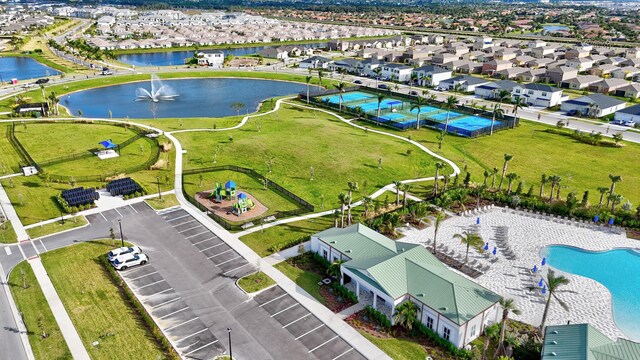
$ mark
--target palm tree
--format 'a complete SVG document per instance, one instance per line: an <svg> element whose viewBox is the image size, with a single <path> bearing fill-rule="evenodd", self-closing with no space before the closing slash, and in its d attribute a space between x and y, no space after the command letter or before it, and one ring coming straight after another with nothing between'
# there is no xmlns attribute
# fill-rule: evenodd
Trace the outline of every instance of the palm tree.
<svg viewBox="0 0 640 360"><path fill-rule="evenodd" d="M497 117L498 117L502 118L504 114L504 110L502 109L500 104L498 103L499 104L494 104L493 109L493 114L491 123L490 134L491 135L493 134L494 126L496 118Z"/></svg>
<svg viewBox="0 0 640 360"><path fill-rule="evenodd" d="M306 96L307 104L309 104L309 100L310 86L310 81L311 81L313 77L309 75L305 77L306 83Z"/></svg>
<svg viewBox="0 0 640 360"><path fill-rule="evenodd" d="M610 202L611 206L611 212L613 213L617 204L621 203L623 199L622 195L618 194L611 194L607 196L608 205Z"/></svg>
<svg viewBox="0 0 640 360"><path fill-rule="evenodd" d="M504 161L501 176L500 182L498 188L498 190L501 190L506 171L507 171L508 163L510 161L513 159L513 155L509 154L504 154Z"/></svg>
<svg viewBox="0 0 640 360"><path fill-rule="evenodd" d="M342 109L343 95L346 86L344 82L340 82L339 84L333 86L339 91L339 110L341 113Z"/></svg>
<svg viewBox="0 0 640 360"><path fill-rule="evenodd" d="M545 184L548 182L548 178L546 174L542 174L541 177L541 182L539 196L540 197L542 198L543 197L544 189Z"/></svg>
<svg viewBox="0 0 640 360"><path fill-rule="evenodd" d="M445 103L445 108L447 109L447 113L444 132L445 130L445 133L448 129L448 126L450 114L450 112L452 108L456 108L459 102L459 99L454 96L451 95L446 98Z"/></svg>
<svg viewBox="0 0 640 360"><path fill-rule="evenodd" d="M241 102L235 102L231 104L232 109L236 111L237 111L237 116L239 116L239 112L245 107L245 104Z"/></svg>
<svg viewBox="0 0 640 360"><path fill-rule="evenodd" d="M489 347L491 339L495 339L498 335L497 328L493 326L487 326L484 331L484 337L485 337L482 356L482 360L487 360L487 358L486 353Z"/></svg>
<svg viewBox="0 0 640 360"><path fill-rule="evenodd" d="M340 227L344 227L344 219L345 207L348 201L348 195L342 192L338 196L341 205L340 212Z"/></svg>
<svg viewBox="0 0 640 360"><path fill-rule="evenodd" d="M523 108L525 104L521 97L516 97L512 102L513 105L514 119L513 123L512 128L515 128L515 125L517 121L517 116L518 110Z"/></svg>
<svg viewBox="0 0 640 360"><path fill-rule="evenodd" d="M559 186L559 181L560 183L561 179L558 175L554 175L550 177L550 179L551 187L549 199L549 202L550 204L553 198L554 188L555 190L556 186Z"/></svg>
<svg viewBox="0 0 640 360"><path fill-rule="evenodd" d="M487 171L485 168L483 175L484 176L483 187L486 187L489 176L491 176L491 174L488 169Z"/></svg>
<svg viewBox="0 0 640 360"><path fill-rule="evenodd" d="M495 166L492 170L492 177L491 188L494 188L495 186L496 175L497 175L499 169L496 167Z"/></svg>
<svg viewBox="0 0 640 360"><path fill-rule="evenodd" d="M362 199L362 203L364 208L364 216L366 219L369 215L370 208L373 202L373 200L372 198L367 196Z"/></svg>
<svg viewBox="0 0 640 360"><path fill-rule="evenodd" d="M426 105L426 101L427 100L422 97L418 96L415 101L411 104L413 105L410 110L412 112L417 109L416 122L416 130L420 129L420 118L421 110L422 106Z"/></svg>
<svg viewBox="0 0 640 360"><path fill-rule="evenodd" d="M514 173L510 173L506 175L506 177L508 181L508 187L507 194L509 195L511 194L513 181L517 180L520 177L516 174Z"/></svg>
<svg viewBox="0 0 640 360"><path fill-rule="evenodd" d="M616 183L622 181L622 177L619 175L609 174L609 177L611 181L610 191L610 195L613 195L615 190ZM608 203L607 204L608 206Z"/></svg>
<svg viewBox="0 0 640 360"><path fill-rule="evenodd" d="M351 204L353 197L353 192L357 191L359 188L358 183L356 182L349 181L347 185L348 185L348 218L347 216L348 221L348 225L351 225L352 220L351 213Z"/></svg>
<svg viewBox="0 0 640 360"><path fill-rule="evenodd" d="M559 289L561 286L569 284L570 280L562 276L556 276L553 270L549 269L547 275L546 281L543 280L546 285L548 293L548 297L546 301L545 307L541 324L539 329L540 333L544 333L544 329L550 306L552 299L557 300L560 305L568 312L569 306L557 297L556 293L560 292Z"/></svg>
<svg viewBox="0 0 640 360"><path fill-rule="evenodd" d="M326 272L328 275L338 279L342 278L341 273L341 265L346 261L344 260L337 260L333 262L332 262L327 269Z"/></svg>
<svg viewBox="0 0 640 360"><path fill-rule="evenodd" d="M495 95L496 100L497 99L500 104L510 99L511 95L511 94L508 90L502 89Z"/></svg>
<svg viewBox="0 0 640 360"><path fill-rule="evenodd" d="M394 186L396 191L396 198L395 202L396 206L398 206L400 202L400 187L402 183L401 181L393 181Z"/></svg>
<svg viewBox="0 0 640 360"><path fill-rule="evenodd" d="M433 251L434 256L437 252L436 244L437 240L437 236L439 228L442 222L445 218L445 213L442 211L437 211L439 212L435 214L434 221L434 230Z"/></svg>
<svg viewBox="0 0 640 360"><path fill-rule="evenodd" d="M506 329L509 316L509 313L512 313L516 315L520 315L521 311L517 307L514 299L510 299L500 298L499 303L502 308L502 318L501 325L500 338L498 343L498 347L494 355L494 359L498 357L496 356L505 354L505 348L504 346Z"/></svg>
<svg viewBox="0 0 640 360"><path fill-rule="evenodd" d="M418 307L411 301L407 301L403 303L396 307L395 312L393 317L394 323L403 327L408 330L412 330L414 324L418 321L417 319Z"/></svg>
<svg viewBox="0 0 640 360"><path fill-rule="evenodd" d="M600 194L600 198L598 206L599 209L602 206L605 194L609 191L609 188L607 187L598 187L597 190Z"/></svg>
<svg viewBox="0 0 640 360"><path fill-rule="evenodd" d="M462 234L456 234L452 237L455 239L459 239L461 243L466 245L466 253L464 262L463 266L467 264L468 259L468 255L470 247L476 248L475 249L480 252L483 252L483 248L484 242L480 235L476 233L465 231L463 231Z"/></svg>
<svg viewBox="0 0 640 360"><path fill-rule="evenodd" d="M403 193L403 207L406 207L407 205L407 199L408 201L407 194L408 192L411 188L411 184L406 183L402 183L400 186L400 188Z"/></svg>
<svg viewBox="0 0 640 360"><path fill-rule="evenodd" d="M318 89L320 92L320 90L322 86L322 79L324 75L324 74L323 70L319 69L321 70L318 70L318 79L319 77Z"/></svg>
<svg viewBox="0 0 640 360"><path fill-rule="evenodd" d="M442 169L446 167L446 165L442 162L436 162L435 166L436 170L434 181L434 196L437 196L438 194L439 177L439 173L440 169Z"/></svg>
<svg viewBox="0 0 640 360"><path fill-rule="evenodd" d="M410 76L409 84L410 86L410 93L411 93L413 85L418 81L418 74L414 72L412 72Z"/></svg>
<svg viewBox="0 0 640 360"><path fill-rule="evenodd" d="M374 75L375 73L376 84L376 88L378 87L378 83L382 70L383 69L379 66L374 69L373 68Z"/></svg>
<svg viewBox="0 0 640 360"><path fill-rule="evenodd" d="M623 139L623 135L622 132L618 132L614 134L613 133L612 137L616 145L618 145L620 141L624 140Z"/></svg>
<svg viewBox="0 0 640 360"><path fill-rule="evenodd" d="M377 96L377 104L378 104L377 108L377 112L376 125L379 125L380 113L381 109L381 105L382 101L386 99L386 97L384 94L380 93Z"/></svg>

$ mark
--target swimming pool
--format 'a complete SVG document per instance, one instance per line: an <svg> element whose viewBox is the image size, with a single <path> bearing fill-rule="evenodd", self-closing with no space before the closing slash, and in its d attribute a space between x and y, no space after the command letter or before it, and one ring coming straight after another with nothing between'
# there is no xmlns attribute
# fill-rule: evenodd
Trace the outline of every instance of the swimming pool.
<svg viewBox="0 0 640 360"><path fill-rule="evenodd" d="M590 278L606 286L612 296L613 315L618 328L633 341L640 341L640 276L636 275L640 267L640 250L625 248L599 252L594 252L574 247L554 245L545 247L540 254L545 257L550 266L562 271ZM603 299L593 299L594 303Z"/></svg>

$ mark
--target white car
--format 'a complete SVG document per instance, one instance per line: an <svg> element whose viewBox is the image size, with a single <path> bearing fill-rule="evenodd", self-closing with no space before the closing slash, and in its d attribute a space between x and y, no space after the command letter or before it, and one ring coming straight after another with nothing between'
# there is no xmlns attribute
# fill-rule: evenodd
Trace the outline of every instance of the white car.
<svg viewBox="0 0 640 360"><path fill-rule="evenodd" d="M107 257L108 261L112 261L117 257L121 255L128 254L128 253L137 254L142 253L142 251L140 247L136 246L131 246L133 247L122 247L115 249L112 250L107 253Z"/></svg>
<svg viewBox="0 0 640 360"><path fill-rule="evenodd" d="M121 255L117 257L111 261L112 266L117 270L126 270L127 268L139 265L144 265L149 261L149 257L145 254L140 253L138 254L126 253L128 254Z"/></svg>

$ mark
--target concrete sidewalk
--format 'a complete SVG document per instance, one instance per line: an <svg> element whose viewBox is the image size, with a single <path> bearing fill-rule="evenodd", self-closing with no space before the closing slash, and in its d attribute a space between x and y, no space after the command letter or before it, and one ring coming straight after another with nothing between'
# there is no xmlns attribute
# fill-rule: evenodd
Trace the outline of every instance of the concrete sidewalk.
<svg viewBox="0 0 640 360"><path fill-rule="evenodd" d="M19 242L29 240L29 237L25 230L23 225L14 209L12 204L6 192L0 183L0 206L8 220L10 221L15 232Z"/></svg>
<svg viewBox="0 0 640 360"><path fill-rule="evenodd" d="M74 326L55 289L41 261L40 257L36 257L28 260L31 266L52 312L60 329L74 360L90 360L89 355L83 344L81 339Z"/></svg>
<svg viewBox="0 0 640 360"><path fill-rule="evenodd" d="M263 262L264 261L271 265L274 265L292 257L299 255L299 251L298 250L300 245L303 245L305 251L311 251L311 244L310 240L305 242L300 244L286 249L279 252L263 258Z"/></svg>

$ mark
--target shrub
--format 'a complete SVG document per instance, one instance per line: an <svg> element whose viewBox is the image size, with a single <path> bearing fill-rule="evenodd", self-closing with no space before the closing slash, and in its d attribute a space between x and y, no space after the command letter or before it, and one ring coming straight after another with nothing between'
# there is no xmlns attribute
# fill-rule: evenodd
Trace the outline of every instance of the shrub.
<svg viewBox="0 0 640 360"><path fill-rule="evenodd" d="M382 327L383 329L388 330L390 329L392 325L390 320L386 316L385 314L377 310L370 306L366 306L364 311L366 316L370 319L370 321Z"/></svg>
<svg viewBox="0 0 640 360"><path fill-rule="evenodd" d="M320 264L326 269L330 267L331 263L329 261L318 254L317 253L313 253L313 259Z"/></svg>
<svg viewBox="0 0 640 360"><path fill-rule="evenodd" d="M356 294L344 286L337 282L333 282L331 285L331 288L334 292L334 294L344 299L349 302L353 303L357 303L358 301Z"/></svg>
<svg viewBox="0 0 640 360"><path fill-rule="evenodd" d="M414 327L415 331L425 336L430 340L437 344L441 348L447 351L453 355L457 359L471 359L471 353L466 350L457 348L454 344L445 339L441 337L435 332L427 327L421 322L415 322Z"/></svg>
<svg viewBox="0 0 640 360"><path fill-rule="evenodd" d="M286 249L305 242L310 240L310 236L303 236L296 239L290 240L283 243L279 243L272 246L268 248L268 251L275 253L281 251L282 249Z"/></svg>

